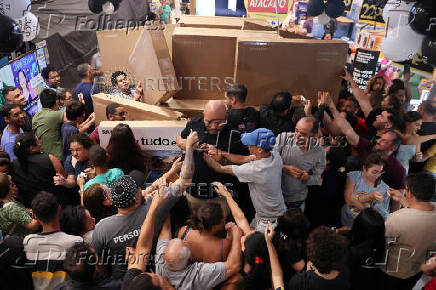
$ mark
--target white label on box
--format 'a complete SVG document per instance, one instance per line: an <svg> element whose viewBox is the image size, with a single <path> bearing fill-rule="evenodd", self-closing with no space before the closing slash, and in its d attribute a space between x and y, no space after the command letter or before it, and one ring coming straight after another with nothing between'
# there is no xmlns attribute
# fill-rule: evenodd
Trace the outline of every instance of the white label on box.
<svg viewBox="0 0 436 290"><path fill-rule="evenodd" d="M160 151L180 151L181 149L177 146L176 141L177 135L186 127L135 127L131 126L134 135L137 142L143 150ZM111 134L113 127L99 126L99 132L100 144L104 149L108 145Z"/></svg>

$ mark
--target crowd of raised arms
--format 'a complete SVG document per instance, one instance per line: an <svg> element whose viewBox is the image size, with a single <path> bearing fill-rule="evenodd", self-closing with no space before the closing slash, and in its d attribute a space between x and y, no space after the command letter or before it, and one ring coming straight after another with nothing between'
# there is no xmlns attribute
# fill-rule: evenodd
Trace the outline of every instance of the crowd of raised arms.
<svg viewBox="0 0 436 290"><path fill-rule="evenodd" d="M276 92L269 103L256 108L246 105L247 90L243 84L232 83L226 87L224 99L206 102L202 117L188 119L186 126L175 138L177 145L184 154L168 163L158 162L151 152L141 150L129 125L127 109L116 102L106 105L106 120L120 122L113 129L107 146L101 147L91 96L99 92L93 84L94 76L101 74L86 63L77 67L82 80L72 92L60 87L60 73L49 65L42 73L46 87L38 97L42 108L32 116L22 109L26 101L20 89L6 86L2 92L7 103L1 107L2 129L0 160L0 228L2 235L0 246L0 289L242 289L338 290L347 289L436 289L436 261L434 256L436 237L435 181L436 169L436 100L424 100L415 111L410 107L411 91L407 73L403 79L385 80L382 75L373 77L365 90L361 90L346 71L343 77L342 89L337 96L321 91L305 100L286 92ZM143 97L142 83L132 86L126 73L118 70L111 77L114 95L136 101Z"/></svg>

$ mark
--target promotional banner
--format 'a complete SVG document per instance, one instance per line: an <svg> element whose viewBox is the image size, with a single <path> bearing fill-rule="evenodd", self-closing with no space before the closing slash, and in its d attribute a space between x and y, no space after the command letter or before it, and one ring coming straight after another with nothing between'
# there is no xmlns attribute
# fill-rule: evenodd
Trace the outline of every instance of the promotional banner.
<svg viewBox="0 0 436 290"><path fill-rule="evenodd" d="M279 19L281 23L287 16L292 8L294 4L294 0L248 0L244 0L248 18L253 18L264 19L274 21L276 21L276 1L278 2L278 7Z"/></svg>
<svg viewBox="0 0 436 290"><path fill-rule="evenodd" d="M377 64L380 53L379 51L360 49L357 49L354 61L353 78L354 80L362 90L366 89L368 81L376 74L377 68Z"/></svg>
<svg viewBox="0 0 436 290"><path fill-rule="evenodd" d="M363 0L363 1L359 15L359 21L361 22L365 22L371 24L385 25L385 23L383 17L383 9L386 4L389 0Z"/></svg>
<svg viewBox="0 0 436 290"><path fill-rule="evenodd" d="M37 95L40 89L37 87L41 85L41 78L39 78L39 74L37 62L36 58L34 53L30 53L19 59L11 63L12 74L14 78L15 86L20 89L22 93L25 97L27 101L27 103L24 109L31 115L35 115L36 111L40 109L39 98ZM35 77L35 81L33 80Z"/></svg>

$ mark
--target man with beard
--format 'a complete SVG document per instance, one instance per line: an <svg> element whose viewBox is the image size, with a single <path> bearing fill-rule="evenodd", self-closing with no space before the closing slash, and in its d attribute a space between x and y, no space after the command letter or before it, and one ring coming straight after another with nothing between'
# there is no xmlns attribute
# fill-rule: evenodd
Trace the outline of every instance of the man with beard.
<svg viewBox="0 0 436 290"><path fill-rule="evenodd" d="M350 125L341 115L337 110L333 102L328 95L328 93L324 93L323 101L327 103L335 119L335 123L341 130L346 137L350 145L357 147L360 156L376 151L381 154L384 162L384 172L381 178L389 187L396 189L402 189L405 187L406 177L406 171L394 154L393 154L398 148L402 142L401 136L395 131L391 129L386 129L380 136L375 145L367 139L357 134ZM385 116L380 116L379 121L383 124ZM388 111L383 111L382 114Z"/></svg>
<svg viewBox="0 0 436 290"><path fill-rule="evenodd" d="M234 83L228 85L225 90L225 97L224 102L227 108L227 115L228 113L227 121L231 128L231 129L239 131L241 133L248 133L253 131L259 126L260 122L259 116L259 112L252 107L246 106L245 102L247 94L247 88L242 84Z"/></svg>
<svg viewBox="0 0 436 290"><path fill-rule="evenodd" d="M295 129L295 133L291 132L284 132L278 135L275 148L281 156L283 161L282 180L282 190L287 208L289 209L302 207L308 193L308 186L313 185L318 185L321 181L321 175L325 168L326 164L326 152L319 143L317 138L319 126L319 122L314 117L304 117L297 122Z"/></svg>

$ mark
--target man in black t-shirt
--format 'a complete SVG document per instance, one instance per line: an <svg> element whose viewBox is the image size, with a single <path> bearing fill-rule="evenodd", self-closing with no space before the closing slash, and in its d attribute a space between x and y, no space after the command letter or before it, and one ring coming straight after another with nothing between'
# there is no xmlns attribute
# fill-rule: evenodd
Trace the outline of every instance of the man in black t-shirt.
<svg viewBox="0 0 436 290"><path fill-rule="evenodd" d="M199 150L194 151L194 158L196 166L193 179L193 185L187 190L188 194L187 197L192 209L195 210L204 200L213 198L216 201L223 205L223 208L227 208L225 199L219 197L212 189L211 182L218 181L227 185L231 184L233 189L238 191L241 187L236 177L230 175L217 173L207 165L203 158L203 154L209 154L221 164L242 164L248 162L254 158L249 155L248 149L242 144L239 132L230 128L226 121L227 116L224 103L220 101L209 101L204 108L203 118L194 118L187 124L185 129L181 132L177 138L177 144L183 150L185 150L186 139L191 130L197 132L199 140Z"/></svg>
<svg viewBox="0 0 436 290"><path fill-rule="evenodd" d="M247 107L245 104L247 94L247 90L245 86L237 83L233 83L228 85L225 90L225 98L224 102L228 109L227 114L228 112L227 122L232 129L240 132L241 133L249 133L253 131L258 128L260 123L260 119L259 112L252 107Z"/></svg>
<svg viewBox="0 0 436 290"><path fill-rule="evenodd" d="M288 92L282 92L275 94L270 104L261 106L260 113L260 127L269 129L273 131L276 136L283 132L293 132L295 129L295 125L292 119L291 105L292 101L292 95Z"/></svg>

